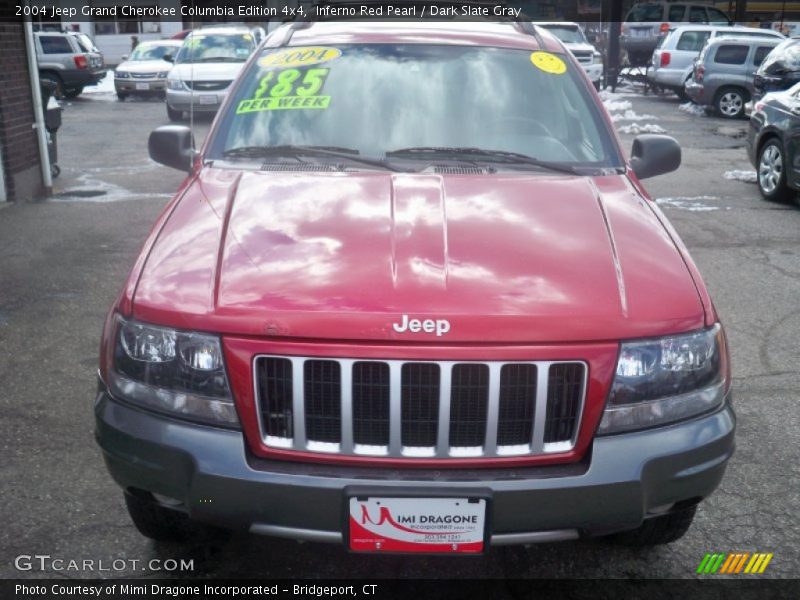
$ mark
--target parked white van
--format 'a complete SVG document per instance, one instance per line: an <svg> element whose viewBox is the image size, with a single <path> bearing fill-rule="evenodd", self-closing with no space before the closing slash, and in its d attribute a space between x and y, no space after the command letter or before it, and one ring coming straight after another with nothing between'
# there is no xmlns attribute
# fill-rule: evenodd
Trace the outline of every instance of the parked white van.
<svg viewBox="0 0 800 600"><path fill-rule="evenodd" d="M693 62L709 39L721 36L728 36L740 38L755 37L753 36L784 39L783 35L774 30L733 26L711 26L696 25L678 27L670 30L654 51L651 63L647 70L648 79L656 86L674 91L680 96L685 96L684 85L692 75Z"/></svg>

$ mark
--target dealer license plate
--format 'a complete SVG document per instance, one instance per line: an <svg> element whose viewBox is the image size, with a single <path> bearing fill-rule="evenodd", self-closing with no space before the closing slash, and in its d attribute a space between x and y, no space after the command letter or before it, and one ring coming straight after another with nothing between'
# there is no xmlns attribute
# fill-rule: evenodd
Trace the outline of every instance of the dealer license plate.
<svg viewBox="0 0 800 600"><path fill-rule="evenodd" d="M150 87L149 83L136 83L135 85L135 89L138 90L148 90L151 88Z"/></svg>
<svg viewBox="0 0 800 600"><path fill-rule="evenodd" d="M367 552L450 553L481 553L484 549L486 514L486 500L462 498L415 498L351 497L349 501L349 546L352 551Z"/></svg>
<svg viewBox="0 0 800 600"><path fill-rule="evenodd" d="M207 105L217 104L218 100L216 95L199 95L199 104Z"/></svg>

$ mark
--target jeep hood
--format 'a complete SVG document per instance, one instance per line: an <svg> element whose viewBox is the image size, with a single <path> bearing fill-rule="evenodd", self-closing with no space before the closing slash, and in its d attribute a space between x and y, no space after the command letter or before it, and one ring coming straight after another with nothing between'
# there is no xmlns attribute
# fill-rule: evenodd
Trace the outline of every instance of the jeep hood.
<svg viewBox="0 0 800 600"><path fill-rule="evenodd" d="M243 335L349 340L402 340L408 342L462 342L531 343L627 339L702 328L705 316L699 293L679 250L660 221L657 207L640 196L626 176L580 177L547 174L463 175L392 174L383 172L335 173L256 172L206 168L188 185L156 236L136 286L133 308L134 318L177 327ZM443 335L394 331L391 325L404 317L450 321L450 331Z"/></svg>

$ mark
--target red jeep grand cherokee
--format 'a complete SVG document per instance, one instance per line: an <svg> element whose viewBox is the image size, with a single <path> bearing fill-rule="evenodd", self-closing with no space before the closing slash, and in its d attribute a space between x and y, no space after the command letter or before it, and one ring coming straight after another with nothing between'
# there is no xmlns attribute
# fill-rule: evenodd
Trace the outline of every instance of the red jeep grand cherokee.
<svg viewBox="0 0 800 600"><path fill-rule="evenodd" d="M494 545L560 540L613 533L635 544L672 542L687 531L699 502L718 486L735 444L728 358L723 330L703 282L680 240L638 180L677 169L681 151L673 138L640 135L627 163L611 123L582 68L555 38L527 23L326 23L282 26L264 42L241 73L199 153L187 128L167 125L150 134L151 157L190 173L154 227L104 327L95 433L113 477L124 490L131 518L143 534L158 539L184 537L207 524L296 539L339 543L356 552L481 552Z"/></svg>

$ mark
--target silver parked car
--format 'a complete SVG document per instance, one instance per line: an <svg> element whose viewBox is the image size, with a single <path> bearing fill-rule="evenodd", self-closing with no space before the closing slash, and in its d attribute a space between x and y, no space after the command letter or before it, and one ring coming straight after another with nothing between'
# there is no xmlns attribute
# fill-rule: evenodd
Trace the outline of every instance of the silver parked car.
<svg viewBox="0 0 800 600"><path fill-rule="evenodd" d="M701 25L689 25L675 28L660 42L652 57L652 62L647 72L649 80L658 87L671 90L682 96L684 92L684 85L691 78L694 61L698 56L708 40L723 37L749 38L753 37L774 39L779 41L785 39L783 35L772 30L746 27L725 27Z"/></svg>
<svg viewBox="0 0 800 600"><path fill-rule="evenodd" d="M85 34L73 32L42 31L33 34L40 79L53 83L55 95L70 98L78 97L85 87L95 85L105 77L107 71L103 57L90 38Z"/></svg>
<svg viewBox="0 0 800 600"><path fill-rule="evenodd" d="M137 46L129 57L123 57L124 61L116 69L114 75L114 81L116 93L119 100L123 100L130 95L140 95L165 94L167 76L173 65L168 59L175 56L183 44L181 40L159 40L142 42Z"/></svg>
<svg viewBox="0 0 800 600"><path fill-rule="evenodd" d="M183 118L184 111L216 112L224 99L229 88L256 47L258 36L247 27L227 27L212 27L195 30L186 37L180 50L176 57L174 66L168 75L166 103L169 120L177 121Z"/></svg>
<svg viewBox="0 0 800 600"><path fill-rule="evenodd" d="M671 29L684 24L713 24L725 26L730 25L730 19L723 12L712 6L699 2L679 2L663 1L655 2L649 1L634 4L628 12L623 23L620 40L621 46L627 53L629 61L633 66L642 66L647 64L660 39Z"/></svg>
<svg viewBox="0 0 800 600"><path fill-rule="evenodd" d="M739 118L745 114L745 104L753 97L753 79L758 66L780 41L760 38L717 38L708 42L695 63L692 77L685 85L686 94L696 103L702 105L712 105L719 116L727 118Z"/></svg>

